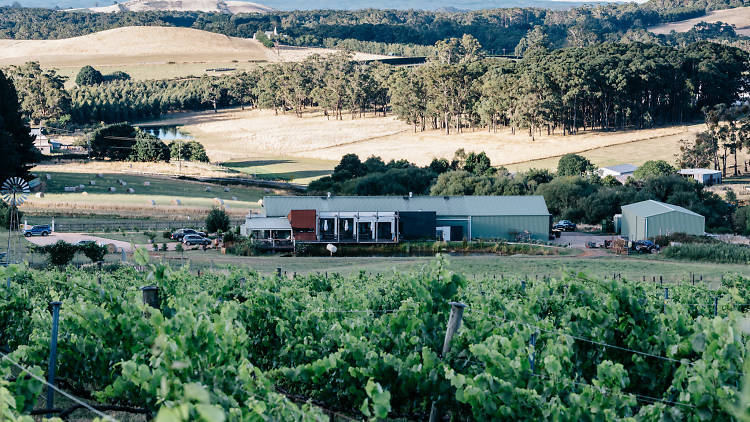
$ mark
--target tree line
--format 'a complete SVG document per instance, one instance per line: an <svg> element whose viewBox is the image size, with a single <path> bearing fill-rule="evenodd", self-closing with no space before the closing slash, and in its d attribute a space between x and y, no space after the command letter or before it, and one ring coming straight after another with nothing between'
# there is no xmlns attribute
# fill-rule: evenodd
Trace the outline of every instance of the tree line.
<svg viewBox="0 0 750 422"><path fill-rule="evenodd" d="M748 54L737 48L708 42L699 42L680 48L637 43L625 44L604 44L585 47L550 50L539 44L531 45L521 61L486 58L478 40L467 35L435 43L433 55L427 65L416 68L398 68L380 63L365 64L354 62L349 54L315 55L303 61L265 65L250 71L215 77L144 81L116 80L106 83L76 86L68 92L63 87L64 79L50 70L43 70L34 62L8 71L22 97L22 108L30 120L56 119L81 123L132 121L157 118L170 111L213 109L224 106L245 105L301 115L307 108L318 107L330 118L341 119L346 112L354 118L368 112L385 115L390 112L413 126L414 130L439 129L452 134L470 128L484 128L493 131L503 126L526 131L532 139L542 132L567 134L594 128L607 130L680 123L702 117L703 110L722 104L732 104L750 89L748 74Z"/></svg>
<svg viewBox="0 0 750 422"><path fill-rule="evenodd" d="M640 201L651 199L685 207L705 216L707 227L716 232L743 231L750 230L748 207L739 207L735 199L728 197L726 201L697 182L680 176L672 166L662 161L645 162L635 178L631 178L624 184L611 176L602 178L597 174L595 166L584 157L573 154L564 155L559 161L557 171L534 169L512 174L502 167L494 167L485 153L467 153L461 149L450 159L434 159L429 165L421 167L404 160L385 162L379 157L372 156L363 161L355 154L346 154L331 174L310 183L308 193L312 195L324 195L328 192L341 195L407 195L411 192L416 195L543 195L553 217L590 224L610 225L613 215L621 212L621 206Z"/></svg>
<svg viewBox="0 0 750 422"><path fill-rule="evenodd" d="M595 42L617 42L630 30L644 30L650 26L665 22L700 16L708 9L734 6L738 1L708 3L704 0L696 0L689 2L650 1L644 4L604 4L574 8L567 10L548 10L536 8L512 8L457 12L406 10L355 10L277 11L272 13L231 15L218 13L192 12L121 12L113 14L19 8L0 8L0 37L16 39L44 39L73 37L122 26L145 25L189 27L234 36L250 38L259 30L271 30L276 26L283 35L281 41L288 44L314 46L338 44L346 44L373 53L395 54L422 53L408 45L430 46L443 39L470 34L490 51L499 54L503 52L511 53L527 34L536 27L543 29L557 46L580 46Z"/></svg>

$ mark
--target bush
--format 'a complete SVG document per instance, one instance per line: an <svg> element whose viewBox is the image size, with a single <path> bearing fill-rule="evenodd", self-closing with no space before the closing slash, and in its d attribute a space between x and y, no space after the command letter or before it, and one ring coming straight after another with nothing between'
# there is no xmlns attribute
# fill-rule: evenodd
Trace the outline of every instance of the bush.
<svg viewBox="0 0 750 422"><path fill-rule="evenodd" d="M176 248L175 246L175 251L179 252L183 252L184 251L184 247L183 247L182 243L177 243Z"/></svg>
<svg viewBox="0 0 750 422"><path fill-rule="evenodd" d="M203 145L196 141L173 141L169 143L170 157L171 160L177 160L179 159L188 161L207 162L209 161L207 154Z"/></svg>
<svg viewBox="0 0 750 422"><path fill-rule="evenodd" d="M162 237L165 239L171 239L171 234L173 234L169 231L165 231L162 233Z"/></svg>
<svg viewBox="0 0 750 422"><path fill-rule="evenodd" d="M720 241L708 236L698 236L681 233L672 233L674 234L657 236L651 238L652 241L661 247L666 247L672 242L687 244L687 243L700 244L711 244L720 243Z"/></svg>
<svg viewBox="0 0 750 422"><path fill-rule="evenodd" d="M206 228L208 233L214 233L220 230L224 232L229 230L230 221L228 216L224 210L217 208L213 208L209 213L206 219Z"/></svg>
<svg viewBox="0 0 750 422"><path fill-rule="evenodd" d="M91 242L79 247L79 250L83 252L86 257L95 263L103 261L105 256L107 253L107 247L98 244L94 242Z"/></svg>
<svg viewBox="0 0 750 422"><path fill-rule="evenodd" d="M674 174L678 171L664 160L651 160L646 162L637 169L635 171L633 175L636 179L641 180L662 176L666 176Z"/></svg>
<svg viewBox="0 0 750 422"><path fill-rule="evenodd" d="M170 157L170 149L166 144L154 136L149 134L138 131L137 138L131 154L129 158L134 161L145 162L150 162L169 161Z"/></svg>
<svg viewBox="0 0 750 422"><path fill-rule="evenodd" d="M69 264L79 249L77 246L61 240L53 244L40 247L36 249L41 252L49 255L49 260L51 264L59 267L63 267Z"/></svg>
<svg viewBox="0 0 750 422"><path fill-rule="evenodd" d="M558 168L557 172L558 176L579 176L593 172L595 167L589 160L582 156L575 154L565 154L560 159L558 163Z"/></svg>

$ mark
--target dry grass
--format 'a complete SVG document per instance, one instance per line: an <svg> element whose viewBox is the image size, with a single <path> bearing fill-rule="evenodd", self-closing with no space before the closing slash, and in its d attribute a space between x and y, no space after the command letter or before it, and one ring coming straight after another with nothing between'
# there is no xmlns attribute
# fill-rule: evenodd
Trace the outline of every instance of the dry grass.
<svg viewBox="0 0 750 422"><path fill-rule="evenodd" d="M312 54L330 54L336 50L314 48L286 47L268 49L255 40L227 36L215 33L188 28L146 26L142 27L126 27L103 31L83 36L57 40L0 40L0 67L38 60L42 66L59 69L62 75L73 77L83 65L91 65L105 72L120 70L127 72L137 79L162 79L204 74L208 68L235 68L243 71L255 67L258 63L301 60ZM354 57L361 60L382 57L376 55L357 53Z"/></svg>
<svg viewBox="0 0 750 422"><path fill-rule="evenodd" d="M179 175L209 177L230 177L238 174L213 164L183 161L181 166L177 161L166 163L107 161L63 160L59 162L47 161L34 167L32 172L39 175L51 172L59 172L89 174L106 173L118 173L134 175L142 174L147 175Z"/></svg>
<svg viewBox="0 0 750 422"><path fill-rule="evenodd" d="M702 21L709 23L715 23L720 21L735 26L737 33L741 35L750 36L750 7L739 7L730 9L712 11L705 16L695 18L666 24L650 28L649 31L658 34L667 34L674 30L677 32L685 32L691 29L697 24Z"/></svg>
<svg viewBox="0 0 750 422"><path fill-rule="evenodd" d="M430 131L414 133L412 127L390 116L351 119L345 116L343 121L329 120L319 113L311 112L300 118L290 114L275 116L271 110L227 110L216 114L209 112L181 115L161 122L166 125L184 125L183 129L204 144L212 160L225 161L237 161L253 157L288 157L337 161L346 153L356 153L362 158L377 154L385 160L404 158L421 165L427 164L434 158L451 158L458 147L470 151L485 151L495 164L517 168L525 166L555 167L558 157L566 153L581 153L592 157L597 164L606 165L628 162L641 163L649 159L659 158L672 162L679 149L679 139L692 139L697 132L704 129L703 125L676 126L652 129L611 132L589 132L566 136L560 134L537 136L533 142L524 131L513 135L509 129L490 134L485 130L468 131L458 134L446 135L441 131Z"/></svg>

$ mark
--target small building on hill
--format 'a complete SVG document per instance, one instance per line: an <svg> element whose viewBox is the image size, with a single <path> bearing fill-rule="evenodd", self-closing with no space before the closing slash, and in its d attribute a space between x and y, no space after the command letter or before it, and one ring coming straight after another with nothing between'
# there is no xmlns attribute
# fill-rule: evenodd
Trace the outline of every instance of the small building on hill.
<svg viewBox="0 0 750 422"><path fill-rule="evenodd" d="M615 166L603 167L598 169L598 173L600 177L612 176L622 183L626 181L628 177L632 177L635 171L639 167L631 164L620 164Z"/></svg>
<svg viewBox="0 0 750 422"><path fill-rule="evenodd" d="M628 205L622 206L621 229L621 235L631 241L643 240L660 235L669 235L675 233L682 233L694 235L703 235L705 231L705 217L701 215L682 207L653 200L648 200Z"/></svg>
<svg viewBox="0 0 750 422"><path fill-rule="evenodd" d="M683 169L679 170L679 174L687 177L692 178L706 186L709 186L717 184L721 184L722 180L722 172L718 170L705 169L701 168L692 168L690 169Z"/></svg>
<svg viewBox="0 0 750 422"><path fill-rule="evenodd" d="M244 235L253 235L256 240L267 235L263 230L275 231L277 238L287 238L287 233L293 243L395 243L412 240L439 240L454 241L484 239L482 240L548 239L550 234L551 216L542 196L326 196L268 196L262 200L263 212L261 217L249 215L242 229Z"/></svg>

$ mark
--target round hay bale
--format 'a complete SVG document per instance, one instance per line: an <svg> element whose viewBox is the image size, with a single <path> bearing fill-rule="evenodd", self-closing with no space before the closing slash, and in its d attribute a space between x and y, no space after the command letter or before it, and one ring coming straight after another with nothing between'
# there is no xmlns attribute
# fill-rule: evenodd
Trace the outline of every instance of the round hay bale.
<svg viewBox="0 0 750 422"><path fill-rule="evenodd" d="M127 193L135 193L135 190L132 188L127 188Z"/></svg>
<svg viewBox="0 0 750 422"><path fill-rule="evenodd" d="M96 182L94 180L90 180L90 185L96 185Z"/></svg>
<svg viewBox="0 0 750 422"><path fill-rule="evenodd" d="M42 192L37 192L36 194L35 192L35 197L38 198L42 198L44 197L44 193Z"/></svg>
<svg viewBox="0 0 750 422"><path fill-rule="evenodd" d="M224 192L230 192L230 188L229 187L225 187L224 190Z"/></svg>
<svg viewBox="0 0 750 422"><path fill-rule="evenodd" d="M116 188L114 187L109 187L108 190L110 192L116 192Z"/></svg>
<svg viewBox="0 0 750 422"><path fill-rule="evenodd" d="M155 200L151 199L153 200L150 200L150 205L155 206L156 204Z"/></svg>
<svg viewBox="0 0 750 422"><path fill-rule="evenodd" d="M82 190L85 189L85 185L81 184L79 184L78 188Z"/></svg>
<svg viewBox="0 0 750 422"><path fill-rule="evenodd" d="M232 196L231 199L232 201L236 201L238 200L236 196Z"/></svg>
<svg viewBox="0 0 750 422"><path fill-rule="evenodd" d="M85 191L83 191L82 194L83 196L87 196L89 194Z"/></svg>
<svg viewBox="0 0 750 422"><path fill-rule="evenodd" d="M96 177L99 178L103 178L103 174L101 173L97 173Z"/></svg>
<svg viewBox="0 0 750 422"><path fill-rule="evenodd" d="M148 181L144 181L143 184L143 186L150 186L150 182Z"/></svg>
<svg viewBox="0 0 750 422"><path fill-rule="evenodd" d="M172 205L179 205L177 206L181 205L181 203L180 199L179 199L176 198L171 201Z"/></svg>
<svg viewBox="0 0 750 422"><path fill-rule="evenodd" d="M205 189L206 192L210 192L212 190L210 186L206 186Z"/></svg>
<svg viewBox="0 0 750 422"><path fill-rule="evenodd" d="M110 243L106 245L106 246L108 253L113 253L117 252L117 248L114 243Z"/></svg>

